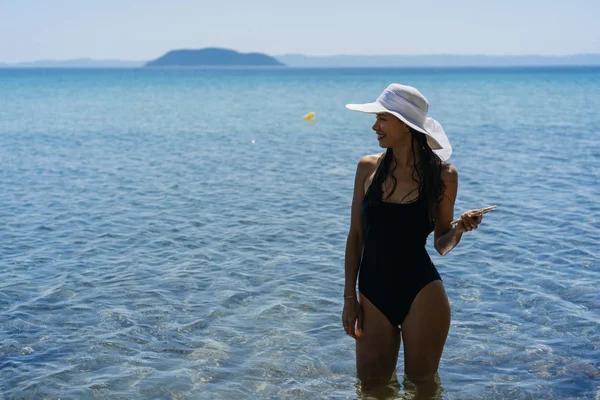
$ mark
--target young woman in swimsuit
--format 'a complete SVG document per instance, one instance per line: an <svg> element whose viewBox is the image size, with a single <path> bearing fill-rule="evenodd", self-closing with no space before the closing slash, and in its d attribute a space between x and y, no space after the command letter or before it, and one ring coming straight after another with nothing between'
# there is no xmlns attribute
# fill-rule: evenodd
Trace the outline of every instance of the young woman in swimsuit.
<svg viewBox="0 0 600 400"><path fill-rule="evenodd" d="M436 374L450 325L450 305L441 279L425 248L426 238L433 231L435 248L443 256L460 242L462 234L477 228L482 218L481 210L471 210L464 213L453 223L454 203L457 195L458 175L455 168L445 162L451 154L451 146L440 124L427 116L429 102L416 88L392 83L375 102L361 105L349 104L348 109L376 114L376 121L372 128L376 132L380 147L387 149L383 154L362 156L357 166L351 212L351 223L346 245L344 305L342 316L344 331L356 340L357 375L363 385L376 385L389 383L394 377L401 342L404 346L404 373L406 378L415 383L431 380Z"/></svg>

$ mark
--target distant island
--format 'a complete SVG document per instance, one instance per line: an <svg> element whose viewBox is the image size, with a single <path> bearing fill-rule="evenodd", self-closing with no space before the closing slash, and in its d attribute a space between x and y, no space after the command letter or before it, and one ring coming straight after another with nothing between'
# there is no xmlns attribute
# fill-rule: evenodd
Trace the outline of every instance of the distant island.
<svg viewBox="0 0 600 400"><path fill-rule="evenodd" d="M0 62L0 68L106 68L166 68L197 67L236 68L240 67L261 68L265 67L316 68L457 68L466 67L481 68L546 67L565 67L600 66L600 54L579 54L559 56L535 55L509 55L505 56L487 55L468 55L446 54L420 55L348 55L310 56L299 54L289 54L274 56L258 53L240 53L234 50L219 48L205 48L197 50L173 50L152 61L100 60L86 58L66 60L45 60L11 63Z"/></svg>
<svg viewBox="0 0 600 400"><path fill-rule="evenodd" d="M233 50L217 48L207 48L196 50L173 50L158 58L145 64L145 67L197 67L201 66L216 67L272 67L281 66L285 65L273 57L260 53L240 53Z"/></svg>

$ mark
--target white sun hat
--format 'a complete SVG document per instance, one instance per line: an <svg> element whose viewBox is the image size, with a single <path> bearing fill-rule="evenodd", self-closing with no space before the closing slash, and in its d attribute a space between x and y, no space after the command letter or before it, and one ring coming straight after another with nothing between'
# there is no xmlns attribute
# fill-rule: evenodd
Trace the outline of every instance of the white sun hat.
<svg viewBox="0 0 600 400"><path fill-rule="evenodd" d="M393 83L386 88L375 102L362 104L347 104L346 107L350 110L373 114L385 113L389 113L395 116L412 128L426 135L428 144L436 155L444 161L450 158L452 152L452 148L441 124L433 118L427 116L429 108L429 102L416 88L409 86Z"/></svg>

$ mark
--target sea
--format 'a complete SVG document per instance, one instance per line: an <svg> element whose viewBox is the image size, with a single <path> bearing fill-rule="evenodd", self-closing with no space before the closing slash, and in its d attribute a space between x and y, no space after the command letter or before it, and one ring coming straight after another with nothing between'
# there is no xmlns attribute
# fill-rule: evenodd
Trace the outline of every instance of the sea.
<svg viewBox="0 0 600 400"><path fill-rule="evenodd" d="M0 69L0 398L15 399L369 399L356 378L355 341L342 328L345 247L356 166L362 155L380 153L371 115L348 111L344 104L374 101L388 84L395 82L417 87L430 101L430 115L442 124L455 150L449 161L460 175L455 217L469 209L498 205L449 255L438 255L430 235L426 247L443 279L452 307L451 327L438 372L437 399L600 399L600 67L532 67L528 68L213 69ZM402 349L396 370L398 382L386 398L412 399L420 395L403 377ZM312 121L302 118L314 111Z"/></svg>

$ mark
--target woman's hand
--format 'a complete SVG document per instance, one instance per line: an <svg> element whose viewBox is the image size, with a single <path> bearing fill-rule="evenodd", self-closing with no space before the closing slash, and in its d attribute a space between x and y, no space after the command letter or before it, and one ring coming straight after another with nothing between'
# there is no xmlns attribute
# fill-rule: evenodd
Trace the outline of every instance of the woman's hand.
<svg viewBox="0 0 600 400"><path fill-rule="evenodd" d="M362 334L362 309L356 297L349 297L344 299L344 304L342 316L342 321L344 329L347 334L355 339L359 339Z"/></svg>
<svg viewBox="0 0 600 400"><path fill-rule="evenodd" d="M463 213L457 221L455 228L459 233L463 233L476 229L481 222L483 216L482 209L477 209L475 210L470 210Z"/></svg>

